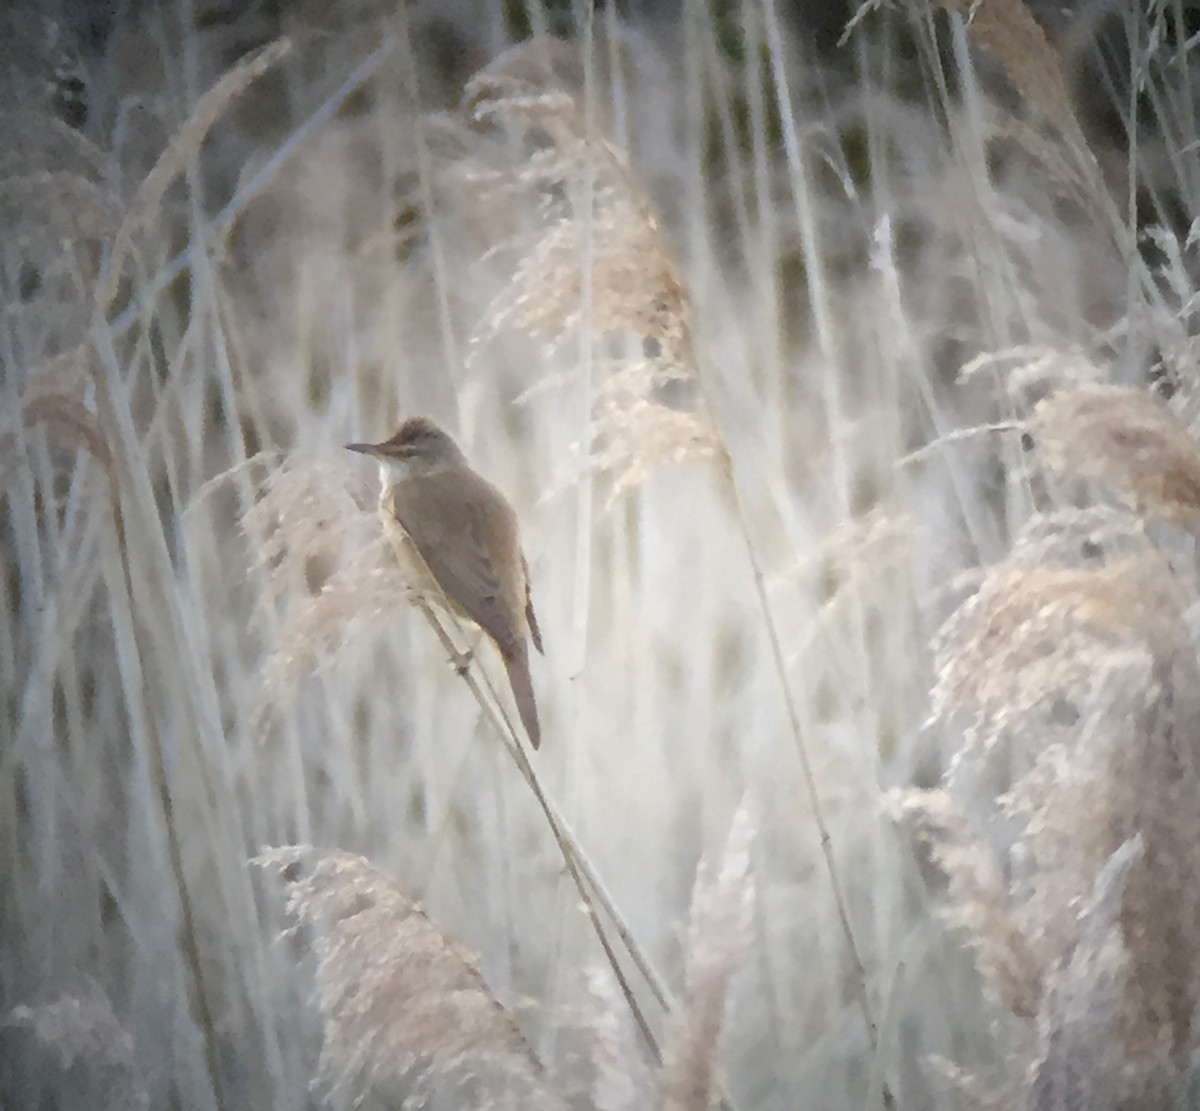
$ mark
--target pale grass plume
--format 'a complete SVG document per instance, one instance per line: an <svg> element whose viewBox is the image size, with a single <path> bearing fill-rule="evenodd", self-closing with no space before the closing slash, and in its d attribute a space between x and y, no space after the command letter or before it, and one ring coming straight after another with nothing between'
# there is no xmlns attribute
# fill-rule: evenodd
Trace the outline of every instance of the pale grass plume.
<svg viewBox="0 0 1200 1111"><path fill-rule="evenodd" d="M1025 410L1053 391L1069 387L1107 382L1108 371L1080 349L1021 345L1004 350L983 352L969 359L958 371L959 382L969 382L983 373L993 373L1000 377L1009 396Z"/></svg>
<svg viewBox="0 0 1200 1111"><path fill-rule="evenodd" d="M1032 1111L1097 1111L1172 1106L1168 1087L1112 1052L1128 968L1128 954L1123 938L1121 915L1125 886L1132 867L1143 858L1142 842L1134 837L1114 851L1075 910L1077 929L1070 945L1044 969L1044 990L1039 982L1037 1005L1028 1030L1009 1059L1010 1073L989 1083L948 1061L936 1057L931 1063L953 1088L960 1108L987 1111L1022 1108Z"/></svg>
<svg viewBox="0 0 1200 1111"><path fill-rule="evenodd" d="M821 644L841 635L842 623L873 619L894 607L897 597L907 595L917 530L915 521L907 514L879 504L861 515L843 521L792 565L773 575L767 585L771 602L776 607L817 606L807 620L802 635L790 644L785 658L789 668L801 674Z"/></svg>
<svg viewBox="0 0 1200 1111"><path fill-rule="evenodd" d="M935 1055L929 1061L930 1068L953 1092L956 1098L955 1106L962 1111L1011 1111L1012 1102L1005 1099L978 1077L945 1058Z"/></svg>
<svg viewBox="0 0 1200 1111"><path fill-rule="evenodd" d="M1100 505L1084 508L1060 508L1033 516L1020 530L1004 562L1028 567L1047 566L1066 568L1096 567L1118 559L1153 554L1154 549L1141 518L1119 506Z"/></svg>
<svg viewBox="0 0 1200 1111"><path fill-rule="evenodd" d="M532 71L523 64L524 52L540 45L537 40L512 51L507 66L483 72L469 84L464 100L476 125L500 127L523 137L527 156L482 178L492 190L501 187L527 212L526 231L508 245L520 255L510 277L491 301L473 343L473 359L478 361L487 342L504 331L517 330L540 342L547 358L575 358L581 343L594 344L592 443L585 467L614 477L614 495L635 487L664 466L721 453L720 439L699 395L689 295L682 271L652 202L624 152L604 135L602 120L591 118L572 87L553 69Z"/></svg>
<svg viewBox="0 0 1200 1111"><path fill-rule="evenodd" d="M1038 402L1030 425L1038 455L1052 473L1065 480L1086 480L1097 484L1129 505L1147 520L1157 520L1192 528L1200 521L1200 449L1185 425L1163 401L1141 389L1099 384L1058 391Z"/></svg>
<svg viewBox="0 0 1200 1111"><path fill-rule="evenodd" d="M683 1003L665 1050L660 1080L662 1111L706 1111L717 1087L719 1042L731 980L752 945L755 901L751 854L755 831L745 802L735 814L719 867L702 862L694 887L688 930Z"/></svg>
<svg viewBox="0 0 1200 1111"><path fill-rule="evenodd" d="M1198 596L1195 582L1151 543L1137 516L1099 507L1048 514L1030 523L1006 560L985 570L978 590L946 622L938 635L934 716L946 723L965 712L970 726L944 791L903 794L897 808L928 837L947 876L956 917L968 925L982 971L1016 1020L1011 1105L1038 1108L1113 1107L1128 1111L1171 1106L1183 1078L1184 1062L1197 1045L1195 1014L1200 995L1200 896L1192 879L1200 867L1200 673L1190 621ZM1010 833L997 844L968 829L962 814L963 767L979 762L978 738L1009 741L1011 786L999 800Z"/></svg>
<svg viewBox="0 0 1200 1111"><path fill-rule="evenodd" d="M804 553L796 563L773 578L770 584L773 592L799 579L817 588L828 604L840 596L855 596L885 572L906 561L911 555L915 526L911 515L876 505L863 514L842 522L810 551Z"/></svg>
<svg viewBox="0 0 1200 1111"><path fill-rule="evenodd" d="M286 884L288 912L298 924L289 934L299 936L300 927L311 928L311 947L316 963L317 1000L323 1022L323 1041L316 1080L335 1106L359 1105L368 1096L388 1106L422 1106L452 1094L448 1106L491 1108L566 1108L544 1082L542 1068L511 1013L494 996L481 976L475 954L439 930L416 903L390 878L356 855L297 846L264 851L254 862L276 873Z"/></svg>
<svg viewBox="0 0 1200 1111"><path fill-rule="evenodd" d="M1037 1049L1029 1079L1028 1106L1034 1111L1114 1111L1127 1104L1121 1097L1124 1084L1120 1058L1112 1052L1128 970L1127 952L1122 933L1122 904L1131 869L1144 857L1141 839L1134 837L1116 849L1097 876L1086 901L1078 910L1078 933L1073 945L1047 977L1047 991L1037 1019Z"/></svg>
<svg viewBox="0 0 1200 1111"><path fill-rule="evenodd" d="M636 390L635 382L654 382L658 374L643 360L634 359L627 362L602 381L597 391L590 466L600 473L611 475L610 504L626 492L634 489L665 467L705 458L722 457L724 450L712 427L692 414L655 401Z"/></svg>
<svg viewBox="0 0 1200 1111"><path fill-rule="evenodd" d="M1122 922L1130 965L1119 1022L1120 1043L1129 1061L1167 1069L1196 1048L1196 1010L1200 997L1200 894L1193 880L1200 865L1200 685L1200 668L1180 610L1162 612L1152 671L1142 679L1131 676L1132 691L1113 690L1112 705L1099 720L1095 738L1086 738L1106 755L1099 786L1084 802L1096 806L1107 821L1085 843L1096 840L1096 855L1113 851L1117 839L1140 837L1145 847L1145 858L1133 867L1126 885Z"/></svg>
<svg viewBox="0 0 1200 1111"><path fill-rule="evenodd" d="M993 855L972 830L962 809L946 790L895 791L888 800L894 817L907 825L929 845L933 858L948 879L952 921L967 930L980 972L1008 1009L1016 1016L1028 1018L1037 1014L1042 995L1044 969L1035 945L1025 936L1012 911L1010 891Z"/></svg>
<svg viewBox="0 0 1200 1111"><path fill-rule="evenodd" d="M647 1063L626 1004L610 970L596 967L588 972L586 1004L581 1009L580 1032L585 1040L587 1058L590 1066L589 1098L591 1106L598 1111L640 1111L653 1103L654 1077Z"/></svg>
<svg viewBox="0 0 1200 1111"><path fill-rule="evenodd" d="M977 590L956 609L934 636L935 680L931 698L935 721L966 715L972 737L990 744L1014 723L1024 726L1030 712L1060 710L1064 699L1075 704L1103 685L1108 675L1148 663L1160 619L1174 607L1185 607L1189 591L1169 564L1145 539L1136 520L1114 511L1070 511L1034 518L1007 558L984 571Z"/></svg>
<svg viewBox="0 0 1200 1111"><path fill-rule="evenodd" d="M690 314L683 280L654 210L624 152L588 123L577 99L562 88L539 88L494 76L483 76L468 86L465 99L477 124L498 124L534 133L532 154L501 179L514 194L528 197L538 218L510 284L489 307L484 336L512 325L521 328L554 350L583 324L599 334L631 329L662 342L665 363L686 366L690 360ZM590 304L581 299L587 276L593 289Z"/></svg>
<svg viewBox="0 0 1200 1111"><path fill-rule="evenodd" d="M1126 666L1103 671L1089 701L1010 792L1005 805L1024 831L1019 850L1024 869L1033 870L1023 884L1024 917L1046 947L1048 960L1071 945L1079 929L1077 911L1105 864L1127 839L1140 838L1145 850L1125 881L1121 918L1130 966L1116 1028L1120 1053L1131 1063L1160 1062L1194 1045L1193 1017L1200 993L1200 900L1189 878L1200 864L1200 753L1194 740L1200 719L1200 669L1185 615L1196 603L1195 586L1177 578L1163 560L1147 559L1130 620L1141 650L1129 654Z"/></svg>
<svg viewBox="0 0 1200 1111"><path fill-rule="evenodd" d="M1137 602L1138 583L1161 569L1124 562L1113 566L1028 568L1005 563L989 569L979 590L946 623L935 638L936 678L932 696L934 718L947 718L962 710L972 719L972 731L987 741L1001 734L1012 722L1062 696L1081 697L1105 676L1108 669L1125 666L1131 653L1139 653L1138 632L1126 607Z"/></svg>
<svg viewBox="0 0 1200 1111"><path fill-rule="evenodd" d="M249 545L251 568L261 574L264 587L261 605L281 607L277 639L265 664L260 716L288 702L298 679L322 651L338 648L350 633L354 622L390 615L408 599L410 591L379 524L378 514L359 503L356 483L348 467L325 460L304 461L273 455L251 459L246 469L256 477L253 498L243 510L240 525Z"/></svg>
<svg viewBox="0 0 1200 1111"><path fill-rule="evenodd" d="M114 1012L110 1000L98 984L88 981L81 991L64 994L49 1003L16 1006L0 1019L0 1025L28 1028L57 1060L59 1067L65 1071L76 1068L81 1070L91 1098L109 1111L142 1111L150 1106L148 1090L136 1060L134 1040Z"/></svg>

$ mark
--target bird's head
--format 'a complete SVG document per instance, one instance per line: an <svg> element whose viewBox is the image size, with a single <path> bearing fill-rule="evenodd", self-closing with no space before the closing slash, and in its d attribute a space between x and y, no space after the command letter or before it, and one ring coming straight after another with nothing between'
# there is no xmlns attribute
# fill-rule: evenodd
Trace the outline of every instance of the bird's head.
<svg viewBox="0 0 1200 1111"><path fill-rule="evenodd" d="M369 455L378 460L382 484L390 485L405 478L429 474L466 465L465 457L453 438L432 420L421 415L405 420L390 438L379 443L352 443L346 445L347 449Z"/></svg>

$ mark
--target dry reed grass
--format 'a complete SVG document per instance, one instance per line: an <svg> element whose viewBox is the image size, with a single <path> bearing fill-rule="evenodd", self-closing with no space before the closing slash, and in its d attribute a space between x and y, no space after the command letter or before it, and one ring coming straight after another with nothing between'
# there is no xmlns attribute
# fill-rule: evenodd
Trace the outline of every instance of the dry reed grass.
<svg viewBox="0 0 1200 1111"><path fill-rule="evenodd" d="M275 873L285 882L287 912L296 923L285 936L294 938L302 927L311 927L318 1002L323 1019L323 1041L316 1082L335 1103L359 1103L368 1097L402 1107L451 1095L451 1106L564 1108L571 1105L557 1093L512 1013L494 997L480 973L478 957L434 926L419 905L387 877L354 854L294 846L264 852L254 862ZM737 812L718 867L701 866L695 886L685 951L687 995L656 1083L652 1083L635 1042L622 1037L624 1002L601 973L591 976L592 993L603 1009L589 1018L588 1039L593 1106L605 1111L656 1104L666 1111L704 1111L717 1089L718 1044L730 982L751 943L755 894L749 868L753 828L744 808Z"/></svg>
<svg viewBox="0 0 1200 1111"><path fill-rule="evenodd" d="M475 955L439 931L401 889L361 858L352 854L293 847L264 853L256 862L278 873L287 883L287 909L300 924L312 926L319 1005L324 1019L323 1046L316 1079L333 1101L361 1103L368 1092L385 1103L402 1105L428 1098L438 1083L448 1083L465 1096L473 1081L487 1085L467 1106L562 1107L541 1079L541 1068L512 1015L493 996L482 979Z"/></svg>
<svg viewBox="0 0 1200 1111"><path fill-rule="evenodd" d="M679 264L650 200L623 151L604 135L603 125L559 47L537 40L516 48L477 76L467 87L463 102L475 127L499 128L518 137L518 158L505 170L495 166L472 180L485 191L498 189L525 212L524 226L532 228L506 247L519 255L511 276L484 312L484 323L473 342L475 360L483 358L489 342L508 329L518 329L540 343L547 358L579 352L582 366L593 364L594 398L589 467L614 479L612 499L637 486L662 467L724 452L697 390L690 302Z"/></svg>
<svg viewBox="0 0 1200 1111"><path fill-rule="evenodd" d="M1036 520L1007 560L987 570L978 589L947 621L938 636L934 715L944 719L965 710L971 727L948 789L905 796L898 805L932 842L935 856L949 876L956 913L970 931L983 974L1012 1014L1033 1024L1017 1042L1010 1098L1031 1106L1151 1108L1170 1105L1185 1079L1182 1063L1194 1045L1193 1020L1200 997L1200 938L1194 926L1200 906L1188 877L1200 863L1200 751L1194 743L1200 705L1200 668L1187 618L1198 597L1190 572L1177 570L1142 533L1140 519L1109 511L1070 511ZM998 849L970 830L953 792L962 789L961 765L978 763L976 740L1008 743L1013 781L1001 801L1016 840Z"/></svg>
<svg viewBox="0 0 1200 1111"><path fill-rule="evenodd" d="M240 518L240 527L248 542L252 569L261 574L264 588L259 604L267 609L259 618L270 628L278 606L280 620L263 678L261 713L290 704L298 681L323 651L329 653L361 630L359 623L394 613L411 593L380 529L377 514L359 503L360 493L347 468L322 460L304 462L272 455L252 459L238 472L215 480L226 485L246 472L257 479Z"/></svg>
<svg viewBox="0 0 1200 1111"><path fill-rule="evenodd" d="M1060 391L1037 403L1030 426L1041 458L1051 471L1064 478L1094 481L1125 502L1147 521L1161 521L1194 528L1200 508L1200 449L1183 422L1161 400L1144 391L1121 386L1095 385Z"/></svg>
<svg viewBox="0 0 1200 1111"><path fill-rule="evenodd" d="M749 948L753 930L755 902L750 853L754 830L745 807L736 813L719 869L701 866L694 889L688 931L683 1008L666 1053L661 1076L661 1111L703 1111L710 1106L717 1082L720 1037L731 979Z"/></svg>
<svg viewBox="0 0 1200 1111"><path fill-rule="evenodd" d="M1011 1108L1169 1108L1187 1082L1200 980L1200 779L1193 573L1154 524L1193 525L1199 477L1187 424L1145 393L1112 384L1109 364L1061 352L1105 350L1143 328L1187 370L1188 243L1179 235L1161 288L1145 260L1122 258L1120 318L1085 316L1047 260L1084 270L1093 230L1024 203L986 163L964 185L962 131L937 125L954 100L934 22L907 22L942 101L880 114L891 71L864 39L853 83L804 63L780 5L740 5L735 35L717 14L670 25L672 132L691 136L669 185L705 204L671 227L613 135L632 90L574 43L517 48L478 76L457 108L437 115L378 60L326 95L373 34L270 26L271 47L234 64L185 20L138 21L124 38L163 87L124 85L83 138L32 80L0 121L0 207L16 232L0 249L6 428L1 658L3 883L0 989L21 1000L47 971L102 969L129 1017L126 1034L105 1002L82 995L9 1017L77 1056L95 1047L108 1097L129 1106L305 1106L315 1037L290 941L267 950L273 918L249 890L242 862L257 843L345 844L354 853L284 850L268 858L312 936L324 1046L315 1070L329 1101L565 1107L500 996L537 995L548 1064L557 1065L555 992L610 939L617 986L599 984L586 1102L601 1109L708 1107L726 1082L744 1105L935 1105L922 1061L951 1054L964 1104ZM436 389L457 404L499 373L510 332L535 340L518 419L490 423L521 438L520 469L581 479L574 560L549 509L544 577L565 645L547 682L574 732L545 774L563 800L517 796L435 674L396 638L357 636L406 597L366 500L337 454L345 435ZM991 459L922 471L903 510L860 479L923 421L945 432L967 415L931 365L1001 363L1030 412L1031 455L1085 507L1033 516L1016 467L1001 506ZM1093 173L1060 59L1020 2L947 2L1048 129L1019 139L1079 192ZM937 735L959 751L940 790L896 801L929 839L1000 1016L960 972L874 812L880 784L932 782ZM908 626L908 557L939 585L976 549L991 555L936 638L932 728L909 736L891 695L918 700L926 643ZM746 816L737 818L723 864L697 881L675 1005L654 962L670 963L689 881L681 862L750 784L764 793L751 883ZM251 83L287 113L288 134L260 168L217 164ZM56 1082L6 1026L0 1101L79 1103L81 1087ZM738 467L740 495L711 503L664 466L708 456ZM456 15L446 4L380 25L420 59ZM894 216L897 239L871 257L893 280L865 372L859 333L880 306L866 242ZM367 858L417 877L435 916L483 951L496 981ZM585 489L593 471L628 508L593 529ZM1160 165L1137 155L1125 169L1170 211ZM138 115L185 121L167 144L138 144ZM1149 68L1143 94L1171 120L1181 94ZM594 40L604 52L635 43L610 7ZM335 653L345 672L301 690L304 669ZM207 184L247 176L215 216ZM570 423L560 399L581 384L585 423ZM260 745L263 708L279 713L277 745ZM575 467L545 447L573 436L582 446ZM729 534L751 534L751 584ZM576 886L564 896L547 823ZM656 1074L647 1050L663 1027L664 1064Z"/></svg>

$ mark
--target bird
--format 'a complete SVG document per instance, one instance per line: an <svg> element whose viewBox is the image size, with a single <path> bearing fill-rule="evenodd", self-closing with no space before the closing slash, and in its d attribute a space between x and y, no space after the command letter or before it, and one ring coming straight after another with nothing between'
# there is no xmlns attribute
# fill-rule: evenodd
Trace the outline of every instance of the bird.
<svg viewBox="0 0 1200 1111"><path fill-rule="evenodd" d="M385 532L411 584L461 617L479 626L494 642L504 663L519 715L534 751L540 747L540 728L530 669L529 642L544 655L542 640L532 602L528 566L521 546L517 514L501 491L475 471L454 438L429 417L414 416L404 420L390 438L378 443L350 443L346 449L373 457L378 462L381 487L379 510ZM413 559L413 546L421 559Z"/></svg>

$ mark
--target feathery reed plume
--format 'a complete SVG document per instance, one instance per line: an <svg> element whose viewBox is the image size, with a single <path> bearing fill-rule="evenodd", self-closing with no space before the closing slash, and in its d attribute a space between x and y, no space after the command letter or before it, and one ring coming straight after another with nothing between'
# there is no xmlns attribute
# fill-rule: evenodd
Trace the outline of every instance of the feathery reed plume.
<svg viewBox="0 0 1200 1111"><path fill-rule="evenodd" d="M464 1106L564 1108L564 1104L544 1084L539 1063L511 1014L495 999L480 974L475 955L436 928L421 909L391 879L354 854L294 846L265 851L254 862L278 874L287 885L287 910L300 924L312 926L319 1003L325 1032L316 1079L336 1104L357 1104L370 1093L388 1105L404 1106L450 1087Z"/></svg>
<svg viewBox="0 0 1200 1111"><path fill-rule="evenodd" d="M634 489L664 467L719 454L723 450L711 426L694 415L652 399L654 388L666 381L650 363L635 358L614 369L597 389L593 431L594 439L590 465L599 472L613 476L610 503L629 490ZM639 383L647 386L646 392L638 392Z"/></svg>
<svg viewBox="0 0 1200 1111"><path fill-rule="evenodd" d="M1095 481L1131 505L1144 517L1193 528L1200 519L1200 449L1182 421L1159 399L1141 390L1113 385L1093 385L1059 391L1040 401L1035 408L1031 427L1039 456L1053 473L1063 478Z"/></svg>
<svg viewBox="0 0 1200 1111"><path fill-rule="evenodd" d="M599 342L593 416L596 451L588 465L616 478L615 494L635 486L664 465L721 452L719 439L698 397L689 298L676 258L650 201L623 151L610 142L553 70L536 75L522 63L524 52L545 47L540 41L515 48L505 65L486 69L468 84L463 100L476 126L502 127L524 136L530 153L516 165L482 179L495 189L497 180L524 202L535 228L519 245L522 254L508 283L492 300L474 344L476 355L485 342L506 329L518 328L544 344L547 355L557 354L568 341L585 334Z"/></svg>
<svg viewBox="0 0 1200 1111"><path fill-rule="evenodd" d="M1039 955L1019 927L1010 908L1011 896L991 854L970 831L965 814L945 790L895 792L890 798L894 816L909 825L928 845L936 863L948 877L952 920L968 930L981 974L1013 1014L1027 1018L1036 1015L1042 995L1042 970Z"/></svg>
<svg viewBox="0 0 1200 1111"><path fill-rule="evenodd" d="M1065 508L1034 516L1022 528L1004 562L1031 568L1042 565L1065 568L1095 567L1118 559L1144 555L1153 551L1141 518L1121 508L1106 506L1094 506L1085 509Z"/></svg>
<svg viewBox="0 0 1200 1111"><path fill-rule="evenodd" d="M1002 376L1009 396L1025 411L1054 390L1104 382L1108 377L1106 369L1100 366L1083 352L1076 349L1047 348L1040 346L1023 345L997 352L984 352L970 359L960 368L958 377L961 382L971 381L983 372L994 372Z"/></svg>
<svg viewBox="0 0 1200 1111"><path fill-rule="evenodd" d="M930 1058L930 1067L953 1091L957 1099L956 1106L962 1111L1010 1111L1014 1103L1003 1098L977 1077L944 1058L936 1055Z"/></svg>
<svg viewBox="0 0 1200 1111"><path fill-rule="evenodd" d="M80 993L65 994L53 1002L32 1006L17 1006L3 1016L2 1025L28 1027L46 1047L56 1053L62 1069L67 1070L78 1064L83 1068L89 1091L97 1105L116 1111L141 1111L149 1106L149 1093L135 1061L133 1038L115 1015L108 997L96 983L89 982Z"/></svg>
<svg viewBox="0 0 1200 1111"><path fill-rule="evenodd" d="M631 1020L619 988L609 970L599 967L589 972L587 978L588 1005L583 1009L581 1024L587 1047L586 1056L591 1067L590 1104L598 1111L639 1111L653 1103L653 1077L646 1063L635 1025Z"/></svg>
<svg viewBox="0 0 1200 1111"><path fill-rule="evenodd" d="M1018 1107L1036 1111L1090 1111L1166 1107L1172 1104L1169 1092L1160 1081L1111 1052L1129 960L1120 925L1123 896L1130 869L1144 856L1140 838L1132 838L1120 846L1105 863L1077 913L1078 935L1060 958L1045 970L1045 992L1034 1018L1032 1037L1023 1040L1024 1062L1018 1054L1012 1073L994 1087L942 1058L934 1058L933 1065L955 1089L959 1107L989 1111Z"/></svg>
<svg viewBox="0 0 1200 1111"><path fill-rule="evenodd" d="M1136 525L1115 514L1069 512L1036 519L1005 560L987 569L976 591L948 618L934 638L936 678L932 694L932 718L945 720L962 711L971 716L971 737L990 744L1014 721L1021 722L1034 709L1046 709L1056 699L1079 699L1102 684L1109 673L1143 659L1147 605L1182 603L1181 589L1168 564L1143 541L1139 542Z"/></svg>
<svg viewBox="0 0 1200 1111"><path fill-rule="evenodd" d="M685 972L686 991L683 1006L666 1049L660 1080L663 1111L706 1111L715 1086L719 1039L730 981L751 943L755 896L749 855L755 831L744 803L735 814L718 871L706 863L700 866L694 888L689 926Z"/></svg>
<svg viewBox="0 0 1200 1111"><path fill-rule="evenodd" d="M342 645L354 620L376 618L395 611L411 593L382 533L377 514L362 507L352 490L353 476L346 467L324 462L259 457L247 462L249 468L265 467L255 498L244 510L239 524L251 547L251 565L265 577L264 605L283 601L284 615L277 642L266 664L260 715L286 702L297 680L321 649ZM226 481L228 473L213 482Z"/></svg>
<svg viewBox="0 0 1200 1111"><path fill-rule="evenodd" d="M1200 992L1200 893L1192 881L1200 864L1200 668L1177 594L1157 599L1158 610L1147 615L1151 665L1140 673L1125 676L1129 688L1105 690L1106 704L1093 725L1093 734L1079 739L1095 747L1101 761L1096 783L1078 803L1096 806L1106 822L1093 833L1085 833L1070 853L1091 852L1090 870L1122 839L1141 836L1146 856L1130 871L1121 919L1130 965L1119 1023L1120 1041L1127 1059L1168 1070L1196 1047L1196 1013ZM1053 850L1064 844L1060 810L1046 815L1042 807L1028 819L1032 825L1045 818L1048 841L1055 836L1045 867L1053 883ZM1065 791L1060 805L1068 809L1077 799Z"/></svg>
<svg viewBox="0 0 1200 1111"><path fill-rule="evenodd" d="M1198 599L1195 582L1179 573L1130 518L1110 509L1051 514L1031 524L1006 561L987 570L977 594L962 604L939 632L934 716L945 719L960 709L973 715L973 727L955 765L975 757L975 737L1021 739L1010 767L1016 780L1001 801L1015 838L995 865L982 845L974 845L946 792L907 795L900 809L922 827L951 878L951 895L973 932L981 967L1015 1017L1036 1021L1022 1051L1028 1083L1018 1105L1148 1108L1167 1106L1196 1043L1195 1018L1200 992L1200 895L1191 879L1200 867L1200 668L1187 616Z"/></svg>
<svg viewBox="0 0 1200 1111"><path fill-rule="evenodd" d="M1073 1108L1116 1111L1121 1104L1119 1097L1122 1085L1120 1059L1111 1052L1127 973L1127 954L1121 931L1122 903L1130 871L1143 855L1140 838L1132 838L1117 848L1098 874L1088 898L1078 913L1078 933L1074 944L1048 976L1046 993L1037 1021L1037 1053L1029 1083L1028 1106L1036 1111Z"/></svg>
<svg viewBox="0 0 1200 1111"><path fill-rule="evenodd" d="M914 521L906 514L889 512L878 505L861 516L843 522L810 551L803 554L796 564L772 579L770 586L774 590L798 578L804 579L820 589L829 602L842 595L857 596L864 586L880 576L882 572L907 558L911 551L914 528Z"/></svg>
<svg viewBox="0 0 1200 1111"><path fill-rule="evenodd" d="M1149 568L1129 561L1095 568L1027 567L1003 564L989 570L979 591L950 618L936 637L937 676L932 696L934 718L944 718L961 709L974 715L973 729L982 739L994 739L1011 723L1058 696L1078 697L1103 680L1109 668L1126 666L1131 645L1136 653L1137 627L1130 624L1141 584L1148 575L1162 573L1159 565Z"/></svg>

